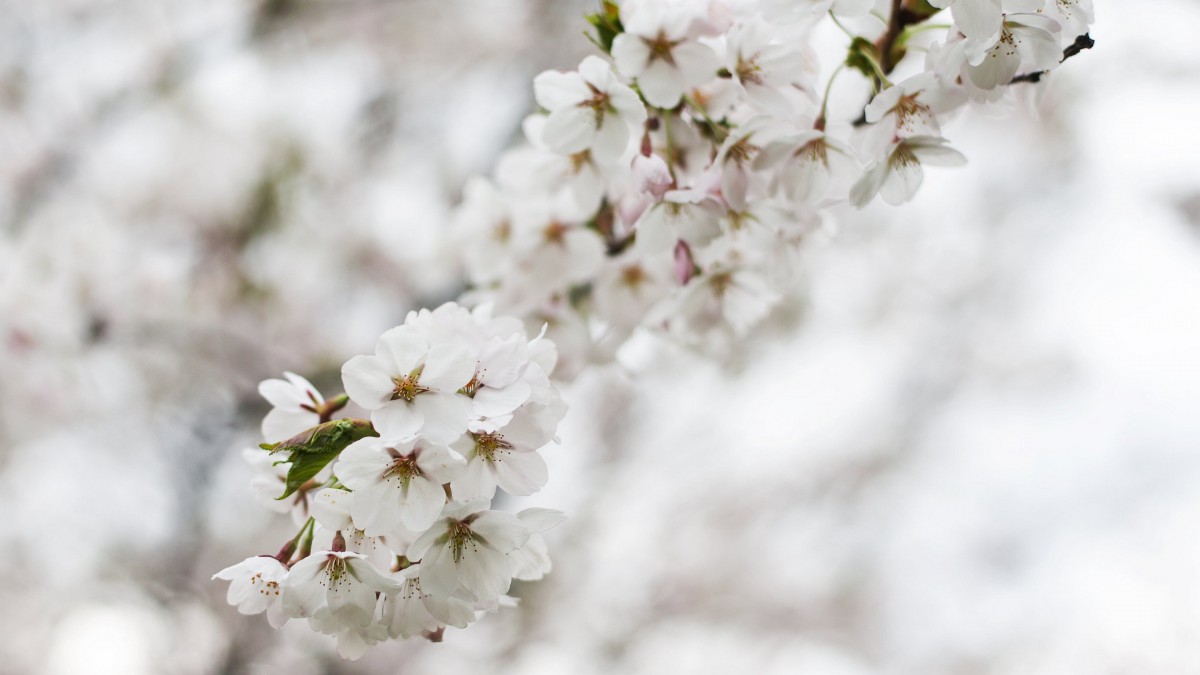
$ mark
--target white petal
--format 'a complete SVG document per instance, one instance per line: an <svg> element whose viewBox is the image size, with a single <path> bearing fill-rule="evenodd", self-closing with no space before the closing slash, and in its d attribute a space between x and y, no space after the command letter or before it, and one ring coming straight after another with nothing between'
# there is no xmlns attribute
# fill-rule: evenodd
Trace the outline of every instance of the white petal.
<svg viewBox="0 0 1200 675"><path fill-rule="evenodd" d="M557 510L534 507L525 509L517 513L517 517L531 533L540 533L552 529L566 520L566 515Z"/></svg>
<svg viewBox="0 0 1200 675"><path fill-rule="evenodd" d="M364 489L379 482L391 460L379 438L372 437L358 440L352 443L343 450L335 467L336 473L340 481L352 490Z"/></svg>
<svg viewBox="0 0 1200 675"><path fill-rule="evenodd" d="M1015 51L1011 52L1006 49L1004 43L999 43L986 53L983 60L979 65L968 67L968 75L972 83L982 89L991 90L1002 84L1010 82L1019 68L1020 62L1020 57Z"/></svg>
<svg viewBox="0 0 1200 675"><path fill-rule="evenodd" d="M533 494L545 486L548 479L548 470L544 460L538 452L524 452L496 451L493 465L498 486L510 494L516 496L525 496Z"/></svg>
<svg viewBox="0 0 1200 675"><path fill-rule="evenodd" d="M443 444L451 443L465 432L472 412L471 399L461 394L427 392L416 397L412 405L422 419L420 430L421 435L434 443Z"/></svg>
<svg viewBox="0 0 1200 675"><path fill-rule="evenodd" d="M427 341L410 327L402 325L391 329L384 333L379 339L376 346L376 355L389 371L388 375L406 375L411 373L417 366L425 355L429 348Z"/></svg>
<svg viewBox="0 0 1200 675"><path fill-rule="evenodd" d="M923 170L919 162L892 166L889 171L880 189L880 194L884 201L892 205L898 205L911 200L923 181Z"/></svg>
<svg viewBox="0 0 1200 675"><path fill-rule="evenodd" d="M446 625L462 628L466 627L476 619L476 612L471 604L463 600L453 597L445 598L430 596L426 596L423 600L425 607L433 616Z"/></svg>
<svg viewBox="0 0 1200 675"><path fill-rule="evenodd" d="M265 442L277 442L285 440L315 426L319 423L319 415L308 411L279 408L274 408L267 413L262 423L261 429Z"/></svg>
<svg viewBox="0 0 1200 675"><path fill-rule="evenodd" d="M628 148L630 143L630 130L626 122L610 112L604 118L603 122L597 130L591 143L592 156L598 162L605 164L611 164L621 158Z"/></svg>
<svg viewBox="0 0 1200 675"><path fill-rule="evenodd" d="M294 408L304 403L311 403L306 396L291 383L278 379L269 379L261 382L258 387L258 393L274 407Z"/></svg>
<svg viewBox="0 0 1200 675"><path fill-rule="evenodd" d="M408 591L404 591L399 594L389 598L390 620L389 634L393 637L410 638L420 634L425 631L435 630L440 622L427 610L425 605L415 594L411 597L407 597Z"/></svg>
<svg viewBox="0 0 1200 675"><path fill-rule="evenodd" d="M850 193L851 204L858 208L864 207L877 195L887 176L888 169L886 161L876 161L867 167L863 174L852 187Z"/></svg>
<svg viewBox="0 0 1200 675"><path fill-rule="evenodd" d="M371 420L377 432L386 437L395 438L402 438L411 437L420 431L425 421L423 413L412 404L402 400L398 400L389 403L371 412ZM417 400L429 396L438 396L439 394L427 394L418 395Z"/></svg>
<svg viewBox="0 0 1200 675"><path fill-rule="evenodd" d="M515 515L505 512L489 510L481 514L472 521L470 525L472 531L490 547L502 553L514 550L524 543L529 534L528 530Z"/></svg>
<svg viewBox="0 0 1200 675"><path fill-rule="evenodd" d="M459 589L458 572L448 545L443 544L430 549L421 560L419 573L421 586L424 592L434 596L447 597L451 596Z"/></svg>
<svg viewBox="0 0 1200 675"><path fill-rule="evenodd" d="M476 417L487 418L500 416L509 414L527 401L532 393L532 387L526 382L522 380L517 380L510 385L501 389L489 387L484 387L478 390L472 399L473 413Z"/></svg>
<svg viewBox="0 0 1200 675"><path fill-rule="evenodd" d="M955 22L966 36L970 38L981 39L995 34L1001 29L1002 13L999 0L957 0L952 7L952 13Z"/></svg>
<svg viewBox="0 0 1200 675"><path fill-rule="evenodd" d="M390 399L395 386L392 380L392 374L387 372L378 358L373 356L360 355L352 358L343 365L341 373L344 387L349 397L357 404L372 411L382 406Z"/></svg>
<svg viewBox="0 0 1200 675"><path fill-rule="evenodd" d="M472 592L478 600L485 601L493 600L508 590L511 580L511 567L505 554L484 546L468 546L464 547L462 557L458 564L458 579L466 589Z"/></svg>
<svg viewBox="0 0 1200 675"><path fill-rule="evenodd" d="M438 344L430 348L425 358L425 364L419 379L420 385L440 391L453 392L468 384L475 372L476 359L468 350L461 346L448 344Z"/></svg>
<svg viewBox="0 0 1200 675"><path fill-rule="evenodd" d="M962 153L944 144L923 144L921 145L913 145L912 149L923 165L947 167L963 166L967 160Z"/></svg>
<svg viewBox="0 0 1200 675"><path fill-rule="evenodd" d="M330 581L326 591L327 604L336 617L343 622L355 626L364 626L369 623L373 617L376 600L375 590L360 580L347 569L347 573L336 581ZM346 558L347 568L351 561Z"/></svg>
<svg viewBox="0 0 1200 675"><path fill-rule="evenodd" d="M351 525L350 511L354 498L354 494L348 491L331 488L325 488L316 493L313 498L312 507L312 514L316 521L327 529L335 531L348 529Z"/></svg>
<svg viewBox="0 0 1200 675"><path fill-rule="evenodd" d="M417 457L417 465L424 474L436 483L441 484L450 482L465 467L465 461L462 456L446 447L440 445L430 444L422 447Z"/></svg>
<svg viewBox="0 0 1200 675"><path fill-rule="evenodd" d="M584 58L579 66L578 71L583 80L601 91L607 91L612 72L611 68L607 61L595 55L591 55ZM578 102L590 97L590 93L586 93L583 97L575 100ZM588 92L585 85L585 92Z"/></svg>
<svg viewBox="0 0 1200 675"><path fill-rule="evenodd" d="M716 77L716 73L720 66L720 59L713 49L703 44L692 42L685 42L673 48L672 53L681 74L682 85L686 88L694 88L707 83Z"/></svg>
<svg viewBox="0 0 1200 675"><path fill-rule="evenodd" d="M366 586L374 591L382 593L395 593L400 591L402 586L399 581L386 576L381 573L369 562L365 558L355 557L346 559L348 568L355 577Z"/></svg>
<svg viewBox="0 0 1200 675"><path fill-rule="evenodd" d="M596 114L592 109L585 107L572 107L560 109L550 113L543 127L542 140L554 152L567 155L578 153L588 148L592 143L597 131L596 124Z"/></svg>
<svg viewBox="0 0 1200 675"><path fill-rule="evenodd" d="M438 518L445 502L445 492L440 484L424 478L417 477L410 480L406 499L401 509L401 518L405 527L414 531L423 531L431 527Z"/></svg>
<svg viewBox="0 0 1200 675"><path fill-rule="evenodd" d="M444 522L439 522L434 526L419 535L408 547L407 554L410 559L414 561L421 560L436 543L439 538L446 535L447 531Z"/></svg>
<svg viewBox="0 0 1200 675"><path fill-rule="evenodd" d="M540 536L535 535L521 548L509 554L509 559L513 578L526 581L535 581L542 578L551 571L552 566L544 539Z"/></svg>
<svg viewBox="0 0 1200 675"><path fill-rule="evenodd" d="M611 53L618 71L626 77L636 77L641 74L646 67L650 54L649 48L640 37L625 32L615 37L612 46Z"/></svg>
<svg viewBox="0 0 1200 675"><path fill-rule="evenodd" d="M457 499L472 499L479 498L490 499L494 496L497 486L494 475L489 467L489 463L481 457L476 456L470 460L463 472L456 477L452 484L453 493Z"/></svg>
<svg viewBox="0 0 1200 675"><path fill-rule="evenodd" d="M684 87L681 81L682 77L678 70L674 67L662 60L655 60L638 76L637 81L640 89L647 102L654 106L664 109L671 109L678 105L684 91Z"/></svg>
<svg viewBox="0 0 1200 675"><path fill-rule="evenodd" d="M547 71L538 75L534 80L534 93L538 105L551 111L574 106L591 97L590 91L579 73Z"/></svg>

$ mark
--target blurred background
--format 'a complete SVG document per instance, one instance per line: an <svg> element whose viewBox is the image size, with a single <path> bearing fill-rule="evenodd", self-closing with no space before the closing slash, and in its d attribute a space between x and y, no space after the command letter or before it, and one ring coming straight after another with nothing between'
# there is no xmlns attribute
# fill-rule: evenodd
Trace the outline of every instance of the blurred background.
<svg viewBox="0 0 1200 675"><path fill-rule="evenodd" d="M572 518L549 535L555 570L545 581L513 587L523 604L436 643L384 643L355 664L340 661L328 640L297 621L278 632L228 606L212 573L251 554L275 551L291 533L290 521L255 504L240 450L253 444L265 405L253 390L259 380L293 369L335 392L339 365L416 307L437 305L463 290L446 222L468 176L488 172L532 105L530 79L543 68L572 68L591 47L581 35L590 0L7 0L0 4L0 571L0 674L325 673L695 673L989 675L1200 673L1200 131L1200 57L1193 46L1200 1L1097 3L1096 45L1053 74L1036 116L1018 107L1001 117L963 114L945 133L972 161L965 169L932 171L913 205L837 211L838 231L807 252L808 285L732 358L718 362L645 337L628 346L619 365L591 371L564 390L571 407L545 492L523 502L564 509Z"/></svg>

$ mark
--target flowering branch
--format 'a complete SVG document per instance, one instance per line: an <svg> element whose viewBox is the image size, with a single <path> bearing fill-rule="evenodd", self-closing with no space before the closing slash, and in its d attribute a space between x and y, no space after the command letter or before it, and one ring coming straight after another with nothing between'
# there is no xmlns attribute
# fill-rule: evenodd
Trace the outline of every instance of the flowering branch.
<svg viewBox="0 0 1200 675"><path fill-rule="evenodd" d="M1096 42L1086 33L1076 37L1073 43L1064 50L1060 63L1078 54L1084 50L1093 48ZM1022 82L1037 83L1041 81L1042 77L1049 74L1051 70L1039 70L1016 75L1008 84L1013 84Z"/></svg>
<svg viewBox="0 0 1200 675"><path fill-rule="evenodd" d="M529 143L506 152L493 176L469 183L453 225L471 288L457 303L413 313L379 338L373 354L354 356L341 367L345 394L326 401L305 378L289 373L258 388L273 407L263 421L264 450L247 453L271 506L307 524L296 561L294 540L276 557L255 556L216 574L231 582L229 600L245 613L265 612L274 627L294 618L336 638L339 652L350 659L388 637L441 640L448 626L464 628L484 613L498 611L513 580L538 580L551 569L542 533L563 520L557 512L535 508L513 513L492 509L496 495L531 496L550 479L541 451L553 443L566 406L552 380L568 380L589 364L614 360L617 349L641 328L714 353L734 345L796 287L795 257L835 204L904 203L916 194L927 166L959 166L967 160L942 136L940 119L966 105L992 106L1014 81L1031 81L1090 45L1091 0L1049 0L1035 13L1004 12L1006 0L892 0L886 30L875 40L852 35L844 66L862 71L874 92L855 128L827 122L830 79L821 98L811 46L795 40L827 16L865 16L873 3L856 0L726 3L722 0L605 0L589 20L600 55L587 56L575 70L541 72L532 84L539 109L522 126ZM954 20L918 75L892 82L912 29L947 7ZM368 412L369 419L333 418L350 401Z"/></svg>

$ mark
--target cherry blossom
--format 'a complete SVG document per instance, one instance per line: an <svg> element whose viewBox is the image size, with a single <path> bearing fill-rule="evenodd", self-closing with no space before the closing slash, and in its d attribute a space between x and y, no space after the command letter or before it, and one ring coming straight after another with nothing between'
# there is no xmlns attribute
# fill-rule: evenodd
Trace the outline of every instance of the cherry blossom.
<svg viewBox="0 0 1200 675"><path fill-rule="evenodd" d="M281 583L288 574L288 568L275 557L267 556L254 556L218 572L211 578L231 581L226 598L229 604L236 606L240 613L250 615L266 612L268 621L273 628L279 628L288 620L283 611L283 606L281 602Z"/></svg>
<svg viewBox="0 0 1200 675"><path fill-rule="evenodd" d="M546 71L534 80L535 96L539 105L551 111L542 130L542 138L551 149L562 154L571 155L589 150L592 157L601 162L612 163L627 151L632 134L640 129L646 117L646 111L633 90L618 81L609 64L599 57L589 56L583 60L577 73Z"/></svg>
<svg viewBox="0 0 1200 675"><path fill-rule="evenodd" d="M450 485L457 499L492 498L497 486L513 495L530 495L543 487L548 479L547 466L537 450L551 441L561 414L544 405L531 403L515 411L503 425L482 424L458 440L452 447L467 458L466 467Z"/></svg>
<svg viewBox="0 0 1200 675"><path fill-rule="evenodd" d="M617 69L626 77L635 78L642 94L651 105L666 109L674 108L688 89L702 85L715 77L719 66L719 57L711 47L696 41L701 15L694 3L639 2L632 0L621 6L621 20L626 31L617 36L612 45L612 53Z"/></svg>
<svg viewBox="0 0 1200 675"><path fill-rule="evenodd" d="M356 526L372 537L394 532L399 526L418 532L425 530L438 518L445 500L442 484L449 483L465 464L463 458L446 447L421 440L396 441L377 438L366 438L355 442L343 451L337 467L339 481L355 492L350 514Z"/></svg>
<svg viewBox="0 0 1200 675"><path fill-rule="evenodd" d="M343 383L352 401L371 411L371 420L381 433L398 439L420 433L433 440L445 443L453 440L464 431L471 408L471 400L457 391L468 384L474 374L475 360L463 345L450 343L431 343L413 327L401 325L380 336L374 356L361 355L350 359L342 368Z"/></svg>
<svg viewBox="0 0 1200 675"><path fill-rule="evenodd" d="M879 193L888 204L897 205L910 200L919 188L924 176L923 165L938 166L959 166L967 160L961 153L948 146L945 139L926 136L917 136L901 140L893 146L886 158L872 163L851 190L851 200L854 205L861 208L871 201Z"/></svg>
<svg viewBox="0 0 1200 675"><path fill-rule="evenodd" d="M419 577L420 565L407 567L397 574L402 590L387 597L383 605L383 618L392 637L409 638L447 626L466 628L476 617L476 611L471 603L453 596L435 596L423 591Z"/></svg>
<svg viewBox="0 0 1200 675"><path fill-rule="evenodd" d="M493 602L508 589L511 579L511 566L507 554L519 548L529 537L529 530L513 514L488 510L488 499L448 503L438 522L415 540L408 550L410 559L420 558L419 579L423 589L430 594L447 597L462 593L476 601Z"/></svg>
<svg viewBox="0 0 1200 675"><path fill-rule="evenodd" d="M368 562L362 554L348 551L320 551L294 564L282 584L282 604L284 613L293 618L313 617L320 610L327 609L340 625L367 626L375 616L376 593L393 593L399 591L399 584L385 577Z"/></svg>
<svg viewBox="0 0 1200 675"><path fill-rule="evenodd" d="M316 425L319 420L319 410L325 402L323 397L307 379L290 372L284 372L285 379L268 379L260 383L258 390L261 396L271 403L273 407L262 421L262 434L267 442L281 441Z"/></svg>
<svg viewBox="0 0 1200 675"><path fill-rule="evenodd" d="M532 84L538 107L522 123L525 141L504 153L490 177L469 181L451 230L467 288L458 301L414 311L378 338L373 354L351 357L340 370L346 394L326 400L303 378L292 373L261 383L260 392L273 405L261 427L267 450L246 450L257 498L274 511L291 514L300 530L276 557L251 558L216 574L230 583L228 600L244 613L266 613L273 626L292 616L335 638L340 655L356 659L371 645L389 638L438 637L446 627L465 628L483 613L518 604L506 594L513 579L536 581L552 569L544 532L562 521L561 513L536 507L512 514L494 509L494 500L531 496L552 479L541 451L557 438L567 408L557 387L592 365L623 360L627 342L648 331L702 352L726 353L802 287L803 257L811 239L831 231L841 203L863 208L879 194L891 206L909 201L922 185L925 166L959 166L966 160L942 135L948 119L967 107L1003 112L1007 101L1037 99L1029 84L1062 63L1065 47L1087 31L1095 13L1091 0L931 0L932 7L948 9L954 25L939 26L930 7L865 0L627 0L592 16L598 54L584 58L575 71L543 71ZM813 30L831 15L861 18L838 28L870 26L822 62L840 65L819 82ZM349 398L371 417L333 419Z"/></svg>

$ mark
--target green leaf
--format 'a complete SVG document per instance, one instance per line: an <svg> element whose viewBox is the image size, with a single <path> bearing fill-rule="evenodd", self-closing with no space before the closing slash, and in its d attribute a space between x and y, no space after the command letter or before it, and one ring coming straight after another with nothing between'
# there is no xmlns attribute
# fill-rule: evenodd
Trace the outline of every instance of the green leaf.
<svg viewBox="0 0 1200 675"><path fill-rule="evenodd" d="M357 440L378 435L369 421L362 419L340 419L321 424L282 442L270 444L265 443L259 446L273 454L286 452L291 465L285 481L285 491L278 499L284 499L295 493L302 485L315 476L349 445Z"/></svg>

